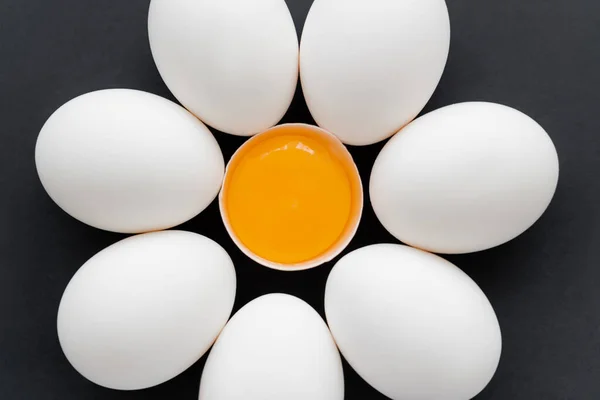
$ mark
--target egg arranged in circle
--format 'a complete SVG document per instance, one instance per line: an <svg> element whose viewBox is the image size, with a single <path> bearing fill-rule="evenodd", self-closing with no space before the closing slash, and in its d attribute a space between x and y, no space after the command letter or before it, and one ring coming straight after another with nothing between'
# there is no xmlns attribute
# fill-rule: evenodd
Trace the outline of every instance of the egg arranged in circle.
<svg viewBox="0 0 600 400"><path fill-rule="evenodd" d="M466 253L484 250L500 245L518 236L535 223L547 208L557 187L559 166L556 150L549 136L541 126L528 116L512 108L492 103L472 102L444 107L423 116L407 126L389 141L378 156L372 171L370 185L370 197L375 213L385 228L401 241L412 246L439 253Z"/></svg>
<svg viewBox="0 0 600 400"><path fill-rule="evenodd" d="M213 241L201 235L180 231L165 231L134 236L121 241L96 254L79 269L66 288L60 303L57 322L58 334L61 346L68 360L79 373L96 384L114 389L135 390L158 385L178 375L197 361L209 348L225 324L232 310L236 289L236 276L232 261L223 248Z"/></svg>
<svg viewBox="0 0 600 400"><path fill-rule="evenodd" d="M355 371L376 389L393 400L417 399L422 400L456 399L467 400L478 394L490 381L498 366L501 350L501 334L497 318L491 305L481 289L461 270L439 256L406 246L391 244L380 244L362 248L346 255L334 267L327 281L325 296L325 313L333 336L342 354Z"/></svg>
<svg viewBox="0 0 600 400"><path fill-rule="evenodd" d="M148 22L150 45L155 62L164 81L175 96L183 105L207 124L223 132L244 136L255 134L273 126L281 119L289 107L297 87L298 73L298 38L292 18L284 0L151 0Z"/></svg>
<svg viewBox="0 0 600 400"><path fill-rule="evenodd" d="M123 233L138 233L166 229L183 223L200 213L213 201L219 191L224 173L224 159L216 140L206 126L181 106L153 94L128 89L111 89L88 93L71 100L54 112L43 127L37 140L35 156L36 166L41 182L50 196L62 209L75 218L96 228Z"/></svg>
<svg viewBox="0 0 600 400"><path fill-rule="evenodd" d="M433 93L442 75L449 52L450 30L448 11L444 0L315 0L309 13L302 33L300 53L300 72L303 92L310 111L318 125L338 136L344 143L352 145L366 145L378 142L392 135L418 115Z"/></svg>
<svg viewBox="0 0 600 400"><path fill-rule="evenodd" d="M91 257L74 275L61 298L57 319L58 340L67 359L80 374L96 384L116 390L139 390L165 383L193 365L214 345L202 372L199 400L344 400L344 376L339 350L363 379L391 400L467 400L479 394L491 381L501 360L502 336L494 309L478 285L449 261L426 251L451 254L481 251L508 242L532 226L550 204L558 183L559 165L555 147L545 130L527 115L506 106L480 102L455 104L415 119L431 97L444 71L450 44L450 22L445 0L315 0L309 13L300 44L285 0L151 0L147 24L152 54L161 77L182 106L149 93L124 89L103 90L79 96L59 108L44 125L37 140L35 159L40 180L50 197L71 216L93 227L120 233L147 233L122 240ZM393 236L409 245L377 244L355 250L338 260L327 281L324 299L327 324L311 306L292 295L272 294L260 297L242 307L227 324L236 295L236 273L231 258L219 244L203 236L184 231L162 231L187 221L208 207L222 188L218 204L226 230L238 248L254 262L286 272L313 268L337 257L356 235L363 208L362 177L345 145L369 145L394 136L375 160L368 191L376 217ZM319 127L302 124L277 125L290 106L299 76L308 108ZM205 124L223 132L250 138L233 156L226 171L220 147Z"/></svg>
<svg viewBox="0 0 600 400"><path fill-rule="evenodd" d="M220 335L209 355L202 375L199 399L204 400L245 400L249 399L272 400L344 400L344 380L341 359L330 333L321 317L305 302L293 296L281 294L270 294L258 298L247 304L233 316Z"/></svg>

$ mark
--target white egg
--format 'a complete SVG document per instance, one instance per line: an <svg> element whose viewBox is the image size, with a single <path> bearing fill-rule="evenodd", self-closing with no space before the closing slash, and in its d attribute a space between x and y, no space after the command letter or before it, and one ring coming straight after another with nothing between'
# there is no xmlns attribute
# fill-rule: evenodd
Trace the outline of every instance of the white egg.
<svg viewBox="0 0 600 400"><path fill-rule="evenodd" d="M235 314L223 330L210 353L202 375L199 400L246 400L250 399L271 400L344 400L344 380L340 356L328 329L321 317L305 302L295 297L282 294L270 294L251 301Z"/></svg>
<svg viewBox="0 0 600 400"><path fill-rule="evenodd" d="M298 78L298 38L292 18L284 0L151 0L148 23L150 44L155 62L163 79L178 100L188 109L209 125L221 131L237 135L248 136L262 131L273 126L283 117L293 98Z"/></svg>
<svg viewBox="0 0 600 400"><path fill-rule="evenodd" d="M458 268L438 256L405 246L390 244L379 244L357 250L343 257L334 267L327 281L325 297L325 310L330 329L341 352L352 367L373 387L393 400L468 400L475 396L488 384L498 366L501 350L501 333L493 308L480 288Z"/></svg>
<svg viewBox="0 0 600 400"><path fill-rule="evenodd" d="M368 145L389 137L417 116L432 95L442 75L449 51L450 29L448 11L444 0L315 0L306 21L302 36L300 54L300 72L303 91L312 116L319 125L337 135L344 143L352 145Z"/></svg>
<svg viewBox="0 0 600 400"><path fill-rule="evenodd" d="M123 89L114 89L92 92L73 99L58 109L43 126L37 141L35 158L39 176L44 187L52 199L65 211L82 222L104 230L126 233L139 233L169 228L181 224L203 211L217 195L224 175L224 160L218 144L208 129L195 117L177 104L149 93Z"/></svg>
<svg viewBox="0 0 600 400"><path fill-rule="evenodd" d="M165 231L131 237L117 243L98 253L82 266L72 279L63 295L58 313L57 326L61 346L68 360L79 373L96 384L114 389L133 390L154 386L173 378L195 363L209 348L226 322L232 310L236 289L236 277L232 262L225 250L212 240L194 233L178 231Z"/></svg>
<svg viewBox="0 0 600 400"><path fill-rule="evenodd" d="M370 189L371 202L377 216L385 228L404 243L433 252L446 253L469 253L495 247L515 238L529 228L543 213L549 204L557 186L559 167L556 149L544 129L525 114L508 107L490 103L475 102L452 105L427 114L410 124L389 141L376 160L371 176Z"/></svg>

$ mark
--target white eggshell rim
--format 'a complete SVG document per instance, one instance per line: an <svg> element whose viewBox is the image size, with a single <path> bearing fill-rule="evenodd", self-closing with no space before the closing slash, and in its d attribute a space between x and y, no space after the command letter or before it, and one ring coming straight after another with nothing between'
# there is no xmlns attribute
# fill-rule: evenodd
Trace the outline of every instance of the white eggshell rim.
<svg viewBox="0 0 600 400"><path fill-rule="evenodd" d="M227 164L222 185L218 198L221 217L225 227L230 237L239 249L250 259L261 265L272 269L289 272L312 269L332 260L340 254L350 243L356 234L361 221L364 207L364 189L358 168L348 149L340 139L332 133L318 126L302 123L289 123L277 125L251 137L241 146L235 152ZM351 172L358 183L358 192L356 197L359 202L355 212L349 217L345 231L335 244L324 253L313 259L299 263L293 264L280 263L271 261L257 255L244 245L234 232L228 217L225 205L225 188L227 183L232 162L241 154L243 150L264 135L284 128L298 128L310 131L320 136L325 136L329 142L335 143L347 158L352 168Z"/></svg>

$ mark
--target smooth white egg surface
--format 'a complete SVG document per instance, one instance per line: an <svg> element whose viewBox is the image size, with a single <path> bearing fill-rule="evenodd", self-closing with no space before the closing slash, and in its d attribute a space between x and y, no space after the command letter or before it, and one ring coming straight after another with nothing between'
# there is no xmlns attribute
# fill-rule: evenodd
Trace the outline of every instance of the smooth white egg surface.
<svg viewBox="0 0 600 400"><path fill-rule="evenodd" d="M307 303L293 296L281 294L270 294L253 300L236 313L223 330L210 353L202 375L199 400L247 400L251 399L270 400L344 400L344 380L340 356L325 322Z"/></svg>
<svg viewBox="0 0 600 400"><path fill-rule="evenodd" d="M155 62L163 79L176 98L188 109L210 126L227 133L246 136L258 133L275 125L284 115L291 103L298 82L298 38L291 15L284 0L151 0L148 23L150 44Z"/></svg>
<svg viewBox="0 0 600 400"><path fill-rule="evenodd" d="M220 149L209 129L190 113L175 103L155 95L139 91L123 89L112 89L89 93L73 99L55 111L42 128L36 144L35 161L40 180L51 198L67 213L86 224L105 230L126 233L138 233L170 228L191 219L205 209L217 195L224 175L224 160Z"/></svg>
<svg viewBox="0 0 600 400"><path fill-rule="evenodd" d="M345 143L351 145L368 145L382 140L392 135L418 115L433 93L442 75L449 51L450 29L448 11L444 0L316 0L312 5L303 30L300 53L300 72L303 92L310 111L318 125L334 133Z"/></svg>
<svg viewBox="0 0 600 400"><path fill-rule="evenodd" d="M63 295L58 312L57 326L60 343L67 358L76 370L92 382L112 389L133 390L155 386L176 376L196 362L209 348L226 322L232 310L236 289L236 275L232 261L223 248L213 241L201 235L180 231L165 231L130 237L115 244L98 253L83 265L71 280Z"/></svg>
<svg viewBox="0 0 600 400"><path fill-rule="evenodd" d="M488 384L498 366L501 350L501 335L499 325L493 309L483 292L466 274L449 262L435 255L406 246L391 244L380 244L362 248L343 257L334 267L327 281L325 296L325 312L330 329L341 352L358 374L377 390L394 400L468 400L475 396Z"/></svg>
<svg viewBox="0 0 600 400"><path fill-rule="evenodd" d="M557 153L552 141L542 127L525 114L508 107L491 103L473 102L453 105L432 112L418 119L399 132L383 149L375 162L370 181L370 197L375 213L385 228L404 243L433 252L444 253L465 253L483 250L500 245L518 236L534 224L547 208L557 187L559 168Z"/></svg>

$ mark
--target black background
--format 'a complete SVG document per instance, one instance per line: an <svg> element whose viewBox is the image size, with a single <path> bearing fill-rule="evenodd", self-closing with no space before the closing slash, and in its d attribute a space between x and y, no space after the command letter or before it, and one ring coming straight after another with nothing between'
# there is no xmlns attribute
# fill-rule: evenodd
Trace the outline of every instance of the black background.
<svg viewBox="0 0 600 400"><path fill-rule="evenodd" d="M600 241L598 208L600 195L600 3L596 0L447 0L452 24L451 52L445 74L426 111L460 101L483 100L508 104L527 113L546 128L558 149L561 165L561 177L555 199L542 219L521 237L501 247L476 254L449 257L480 285L495 307L503 332L503 355L497 375L477 400L600 399ZM124 237L87 227L62 212L46 195L35 173L34 148L38 132L50 114L67 100L91 90L120 87L140 89L173 99L159 76L151 58L146 27L148 0L0 0L0 399L80 400L85 399L196 399L204 358L182 375L158 387L138 392L117 392L98 387L76 374L63 356L57 340L55 321L61 294L77 268L98 251ZM181 228L203 234L224 245L234 260L239 278L235 310L259 295L272 292L290 293L306 300L323 315L323 291L332 264L304 272L284 273L260 267L242 255L227 236L215 204ZM380 226L367 202L362 225L348 251L371 243L396 241ZM345 365L346 399L384 399ZM366 184L381 143L376 145L351 149ZM299 92L283 122L313 122ZM300 31L311 0L287 0ZM216 133L227 160L244 139Z"/></svg>

